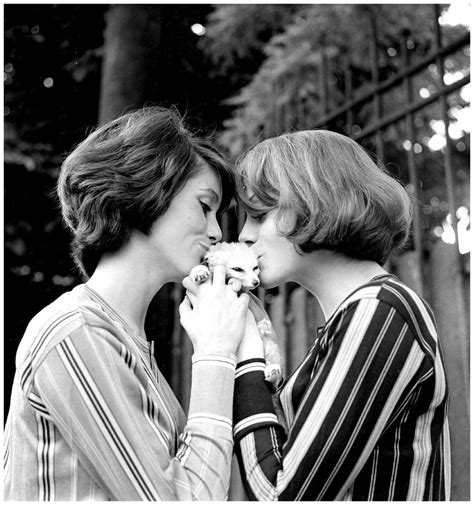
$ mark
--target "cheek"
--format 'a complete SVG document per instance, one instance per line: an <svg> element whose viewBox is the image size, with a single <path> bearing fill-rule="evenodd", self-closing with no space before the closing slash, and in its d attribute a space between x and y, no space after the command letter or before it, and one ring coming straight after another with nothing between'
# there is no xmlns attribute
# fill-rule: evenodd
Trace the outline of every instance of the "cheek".
<svg viewBox="0 0 474 505"><path fill-rule="evenodd" d="M274 237L270 246L272 257L279 263L287 263L292 257L295 252L292 243L283 236L279 235Z"/></svg>
<svg viewBox="0 0 474 505"><path fill-rule="evenodd" d="M292 244L288 241L279 237L279 238L272 243L265 254L265 260L262 264L262 270L261 277L266 275L274 277L286 278L290 273L295 264L295 258L296 252L294 249Z"/></svg>
<svg viewBox="0 0 474 505"><path fill-rule="evenodd" d="M206 220L205 216L201 213L191 213L187 212L189 213L183 218L184 230L188 231L201 231L206 228Z"/></svg>

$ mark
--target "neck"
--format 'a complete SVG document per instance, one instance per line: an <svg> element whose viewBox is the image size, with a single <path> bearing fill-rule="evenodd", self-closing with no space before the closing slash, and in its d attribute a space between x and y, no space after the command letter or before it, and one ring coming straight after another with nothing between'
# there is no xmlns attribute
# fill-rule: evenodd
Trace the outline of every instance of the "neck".
<svg viewBox="0 0 474 505"><path fill-rule="evenodd" d="M380 265L373 261L356 260L328 251L314 251L303 258L305 265L297 282L313 294L318 300L327 321L345 298L362 285L370 281L373 277L387 273Z"/></svg>
<svg viewBox="0 0 474 505"><path fill-rule="evenodd" d="M151 301L155 294L165 283L165 278L156 271L156 267L152 270L143 259L133 254L133 249L125 245L120 251L109 254L104 254L93 274L86 284L95 291L116 311L135 332L145 338L145 320L147 311Z"/></svg>

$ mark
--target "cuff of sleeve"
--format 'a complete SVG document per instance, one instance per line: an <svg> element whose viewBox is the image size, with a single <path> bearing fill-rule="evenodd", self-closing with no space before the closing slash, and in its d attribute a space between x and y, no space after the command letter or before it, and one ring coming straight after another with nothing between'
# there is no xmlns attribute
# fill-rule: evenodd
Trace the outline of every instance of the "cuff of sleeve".
<svg viewBox="0 0 474 505"><path fill-rule="evenodd" d="M208 354L202 354L196 353L192 355L192 364L199 364L221 366L230 365L234 370L236 366L237 359L235 354L223 354L218 353Z"/></svg>
<svg viewBox="0 0 474 505"><path fill-rule="evenodd" d="M252 359L248 359L237 363L236 368L236 376L235 374L236 379L243 375L247 373L258 372L260 371L263 372L265 371L266 363L263 358L254 358Z"/></svg>
<svg viewBox="0 0 474 505"><path fill-rule="evenodd" d="M190 401L188 416L188 425L196 428L205 424L210 433L218 434L222 429L227 433L231 432L232 424L232 401L234 386L234 380L236 360L235 356L216 354L194 354L192 358L192 379ZM212 430L213 425L216 431Z"/></svg>
<svg viewBox="0 0 474 505"><path fill-rule="evenodd" d="M234 436L238 441L245 436L248 432L253 431L260 427L279 424L273 407L271 385L264 380L265 360L256 358L238 363L236 371L236 379L234 393Z"/></svg>

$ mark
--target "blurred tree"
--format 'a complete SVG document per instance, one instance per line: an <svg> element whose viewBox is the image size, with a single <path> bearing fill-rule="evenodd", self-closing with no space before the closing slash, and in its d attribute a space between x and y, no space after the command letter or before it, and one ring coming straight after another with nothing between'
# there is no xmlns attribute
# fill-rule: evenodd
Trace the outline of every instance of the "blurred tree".
<svg viewBox="0 0 474 505"><path fill-rule="evenodd" d="M199 48L199 36L194 34L191 30L192 25L203 21L212 8L208 5L154 4L142 5L110 5L105 16L106 21L104 55L100 93L100 123L121 114L125 109L130 110L146 104L158 104L166 106L174 106L191 120L194 128L202 132L212 132L219 127L225 114L219 102L227 93L226 77L209 78L212 66L211 62L204 63Z"/></svg>
<svg viewBox="0 0 474 505"><path fill-rule="evenodd" d="M9 403L9 393L14 371L14 353L28 322L35 313L79 280L69 255L68 235L63 226L54 196L55 181L63 155L83 134L85 129L96 122L97 113L104 6L54 5L5 5L4 10L4 238L5 295L4 299L5 409Z"/></svg>
<svg viewBox="0 0 474 505"><path fill-rule="evenodd" d="M161 34L162 6L144 5L122 5L110 6L106 16L107 25L105 33L105 57L103 63L99 119L100 123L104 123L121 115L125 108L135 109L143 105L149 96L155 99L159 97L160 83L156 75L159 68L159 61ZM154 88L152 93L148 92L150 88Z"/></svg>
<svg viewBox="0 0 474 505"><path fill-rule="evenodd" d="M232 6L226 5L217 6L208 19L206 34L201 43L206 54L227 73L237 71L241 62L255 54L261 54L257 71L249 77L248 81L228 103L235 107L232 120L227 120L222 142L236 155L245 145L258 139L265 127L269 134L275 133L275 109L287 107L285 128L295 126L301 115L298 107L302 107L306 126L314 124L324 115L324 111L341 104L345 97L344 70L350 59L350 68L353 72L353 91L371 82L371 20L375 26L379 52L378 65L379 82L399 71L401 64L401 35L408 33L407 43L413 56L424 57L433 46L433 11L431 5L355 4L339 5L304 4L291 6L279 5L266 6L269 12L261 10L263 6L247 5ZM398 91L384 107L386 112L395 111L406 98ZM467 29L460 27L444 30L445 44ZM371 109L366 108L359 111L354 123L366 124L372 113ZM459 53L457 66L465 72L469 70L469 53ZM330 91L323 96L321 81L323 68L329 75ZM433 84L436 70L434 65L425 78L426 85ZM269 21L267 26L261 20L265 15ZM261 37L262 32L267 34L266 38ZM320 65L324 57L326 64ZM267 27L273 25L272 31Z"/></svg>
<svg viewBox="0 0 474 505"><path fill-rule="evenodd" d="M249 4L245 5L221 5L217 7L209 14L206 25L207 35L201 38L200 46L209 57L214 66L212 71L214 75L227 74L233 88L240 87L248 82L258 70L265 57L264 48L271 38L284 30L300 7L296 5Z"/></svg>

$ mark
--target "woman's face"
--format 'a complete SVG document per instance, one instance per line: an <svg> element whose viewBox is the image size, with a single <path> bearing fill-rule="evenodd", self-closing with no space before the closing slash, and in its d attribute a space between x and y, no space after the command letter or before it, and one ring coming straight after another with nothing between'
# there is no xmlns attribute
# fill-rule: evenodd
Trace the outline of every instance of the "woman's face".
<svg viewBox="0 0 474 505"><path fill-rule="evenodd" d="M155 221L149 236L153 253L164 270L167 282L179 282L188 274L192 267L200 263L206 251L212 243L220 241L222 237L222 233L218 223L216 214L221 204L222 194L220 181L214 170L206 166L195 175L189 179L183 188L173 199L167 211Z"/></svg>
<svg viewBox="0 0 474 505"><path fill-rule="evenodd" d="M259 260L261 285L267 289L275 287L286 282L294 281L298 283L298 277L297 273L301 263L301 255L297 253L292 242L278 232L275 219L276 213L276 209L265 215L262 219L258 219L252 218L249 214L239 236L239 241L247 243L257 255Z"/></svg>

